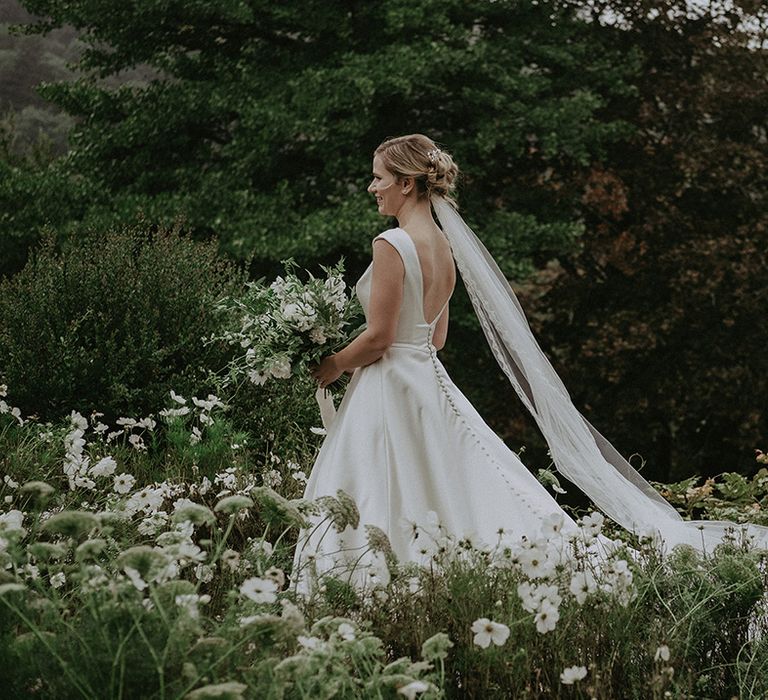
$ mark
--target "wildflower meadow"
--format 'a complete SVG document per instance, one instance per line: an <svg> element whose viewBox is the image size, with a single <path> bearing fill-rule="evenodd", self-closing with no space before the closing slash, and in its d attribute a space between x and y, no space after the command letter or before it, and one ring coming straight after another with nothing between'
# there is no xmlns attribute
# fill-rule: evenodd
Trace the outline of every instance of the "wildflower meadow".
<svg viewBox="0 0 768 700"><path fill-rule="evenodd" d="M650 537L639 541L613 527L598 511L580 514L578 532L564 533L562 518L546 519L536 541L516 541L501 530L492 548L445 531L432 512L409 525L429 564L397 562L382 531L368 526L369 551L385 563L387 577L371 575L368 585L354 586L343 577L321 576L310 596L292 592L290 564L297 534L308 514L325 514L317 527L364 527L354 502L344 493L307 503L300 496L323 432L316 426L260 453L251 449L251 436L232 427L229 404L211 393L204 398L169 392L166 406L145 417L122 417L111 426L77 412L44 424L14 408L12 386L0 386L0 438L2 471L0 529L0 663L5 697L162 698L447 698L458 697L575 698L759 698L768 693L767 553L752 549L737 528L714 551L703 554L682 545L670 552ZM768 470L762 467L752 481L729 473L697 487L692 480L662 487L684 509L754 520L768 493Z"/></svg>

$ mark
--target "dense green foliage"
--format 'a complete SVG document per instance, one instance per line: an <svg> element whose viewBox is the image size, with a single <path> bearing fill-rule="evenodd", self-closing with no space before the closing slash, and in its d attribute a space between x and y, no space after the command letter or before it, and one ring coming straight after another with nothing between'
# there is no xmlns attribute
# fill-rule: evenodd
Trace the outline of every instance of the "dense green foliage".
<svg viewBox="0 0 768 700"><path fill-rule="evenodd" d="M215 243L198 243L180 234L179 229L153 229L146 224L84 233L76 246L57 252L54 236L48 235L22 272L0 283L0 352L4 377L12 384L19 407L47 419L73 408L86 414L101 407L109 418L140 414L162 402L170 387L182 392L199 384L209 371L224 367L230 352L224 344L203 345L202 338L219 329L220 319L213 307L213 301L241 287L242 277L232 264L218 258Z"/></svg>
<svg viewBox="0 0 768 700"><path fill-rule="evenodd" d="M739 30L737 13L725 9L730 3L712 3L711 17L686 19L670 11L679 3L640 2L622 10L629 26L622 32L593 24L596 34L616 48L641 51L645 59L635 82L639 95L609 115L630 120L638 129L632 138L610 149L606 158L594 163L583 195L585 226L582 250L575 256L561 256L559 276L542 280L549 293L531 301L532 306L551 315L539 326L554 354L559 358L567 385L592 422L627 453L639 452L648 462L648 473L659 479L718 473L726 463L747 471L750 451L768 431L768 413L764 410L768 379L765 324L761 321L768 306L768 82L768 50L747 50L748 38ZM609 9L613 2L597 2L598 8Z"/></svg>
<svg viewBox="0 0 768 700"><path fill-rule="evenodd" d="M53 17L46 27L68 22L82 28L89 45L80 64L107 77L141 61L161 69L167 77L142 87L106 88L92 80L43 86L42 94L78 118L67 163L72 175L96 181L108 192L116 213L141 205L160 218L184 212L197 232L218 235L224 252L274 261L294 254L301 262L334 257L341 248L368 254L367 235L380 227L366 192L372 150L386 134L425 129L446 140L465 169L465 206L490 234L499 229L513 255L501 257L519 270L527 253L556 249L579 231L570 207L528 187L549 159L563 160L575 167L603 154L606 144L627 133L626 123L601 119L599 112L608 101L625 98L632 90L627 81L639 64L634 52L611 53L583 41L584 26L569 9L546 3L391 2L371 5L260 2L185 4L181 21L178 6L148 0L117 10L87 2L25 1L29 10ZM84 216L100 216L89 201ZM497 200L516 214L498 212ZM537 218L539 236L529 239Z"/></svg>

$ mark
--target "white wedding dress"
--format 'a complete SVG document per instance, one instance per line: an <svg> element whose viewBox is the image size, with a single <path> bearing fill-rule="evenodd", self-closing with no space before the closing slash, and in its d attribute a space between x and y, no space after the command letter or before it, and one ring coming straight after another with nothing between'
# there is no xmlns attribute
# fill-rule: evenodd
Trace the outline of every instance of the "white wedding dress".
<svg viewBox="0 0 768 700"><path fill-rule="evenodd" d="M321 517L313 517L311 527L301 532L294 559L294 580L299 590L309 591L313 575L332 570L338 575L347 570L359 584L368 571L375 571L380 581L387 573L372 554L358 560L368 548L364 524L375 525L387 534L398 561L423 561L423 538L414 540L411 522L424 523L431 510L447 531L458 537L469 536L474 543L492 546L498 542L500 529L511 539L535 538L545 517L562 513L565 533L577 526L520 460L489 427L449 377L431 340L440 313L431 324L424 317L422 272L415 244L402 228L393 228L378 235L396 248L405 266L404 292L395 341L378 361L355 370L317 457L306 486L305 499L334 496L339 488L355 499L360 515L360 527L339 533L327 522L316 528ZM370 299L372 263L357 282L356 291L366 315Z"/></svg>

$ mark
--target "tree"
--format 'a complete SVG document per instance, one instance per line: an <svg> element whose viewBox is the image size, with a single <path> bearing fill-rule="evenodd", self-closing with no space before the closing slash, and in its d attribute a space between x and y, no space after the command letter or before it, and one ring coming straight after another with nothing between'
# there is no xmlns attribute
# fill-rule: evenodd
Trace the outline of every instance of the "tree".
<svg viewBox="0 0 768 700"><path fill-rule="evenodd" d="M599 116L606 103L626 98L638 59L630 52L608 52L585 42L584 27L573 9L551 2L440 1L367 3L345 2L173 2L144 0L117 7L80 0L23 0L29 11L48 18L26 27L26 32L43 32L68 23L77 27L87 45L80 68L92 72L73 83L44 84L40 93L78 119L66 165L71 177L97 182L104 194L83 208L82 220L126 215L141 207L150 218L168 222L183 213L198 237L217 236L224 252L244 259L252 252L266 264L293 254L303 262L334 259L341 252L358 256L359 265L369 252L368 236L382 227L366 192L372 149L387 135L423 131L449 144L466 171L462 201L496 243L511 272L528 271L533 256L549 257L582 233L571 203L536 185L543 173L564 169L567 175L605 152L607 145L627 133L626 123ZM142 62L163 74L145 86L103 87L97 79L115 75ZM4 223L6 232L15 228L16 216Z"/></svg>
<svg viewBox="0 0 768 700"><path fill-rule="evenodd" d="M577 404L585 407L589 419L627 453L638 452L649 462L646 475L660 479L754 468L753 451L768 434L768 416L763 409L768 388L768 360L764 319L768 301L768 145L766 135L768 52L750 45L752 38L741 31L739 9L756 10L755 3L710 3L706 10L686 12L686 2L620 4L608 1L593 3L596 15L622 12L621 29L593 22L597 43L608 41L614 49L641 49L645 58L637 80L638 95L606 116L631 121L637 128L633 137L611 148L607 157L595 162L580 207L587 227L579 253L561 258L561 267L544 275L529 302L543 317L537 327L556 356Z"/></svg>

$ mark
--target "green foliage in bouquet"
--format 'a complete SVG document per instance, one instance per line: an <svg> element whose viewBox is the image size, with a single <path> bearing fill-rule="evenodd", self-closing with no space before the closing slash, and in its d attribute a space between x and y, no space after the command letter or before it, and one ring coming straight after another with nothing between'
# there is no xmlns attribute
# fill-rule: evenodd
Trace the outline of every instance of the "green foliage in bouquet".
<svg viewBox="0 0 768 700"><path fill-rule="evenodd" d="M362 327L351 333L349 328L355 320L360 318L362 309L353 289L347 296L343 259L331 267L322 267L327 276L320 279L309 273L309 280L304 283L296 273L298 266L290 259L282 262L287 273L268 284L263 279L246 283L247 291L241 296L228 296L216 305L217 309L226 312L237 325L237 330L226 330L222 335L211 335L210 342L223 340L247 349L244 354L232 360L229 365L229 380L233 382L246 377L254 384L260 385L272 378L287 379L297 373L306 373L309 367L350 340Z"/></svg>
<svg viewBox="0 0 768 700"><path fill-rule="evenodd" d="M15 400L25 413L35 413L45 419L75 409L87 414L97 408L109 416L142 414L161 403L171 385L182 393L200 385L207 370L227 365L229 350L224 344L204 346L201 338L218 329L219 320L212 308L212 301L242 285L242 276L234 265L218 258L215 243L198 243L180 234L179 226L168 228L144 224L89 231L76 245L59 252L54 235L50 231L25 268L14 277L0 281L0 356L5 379L13 388Z"/></svg>

